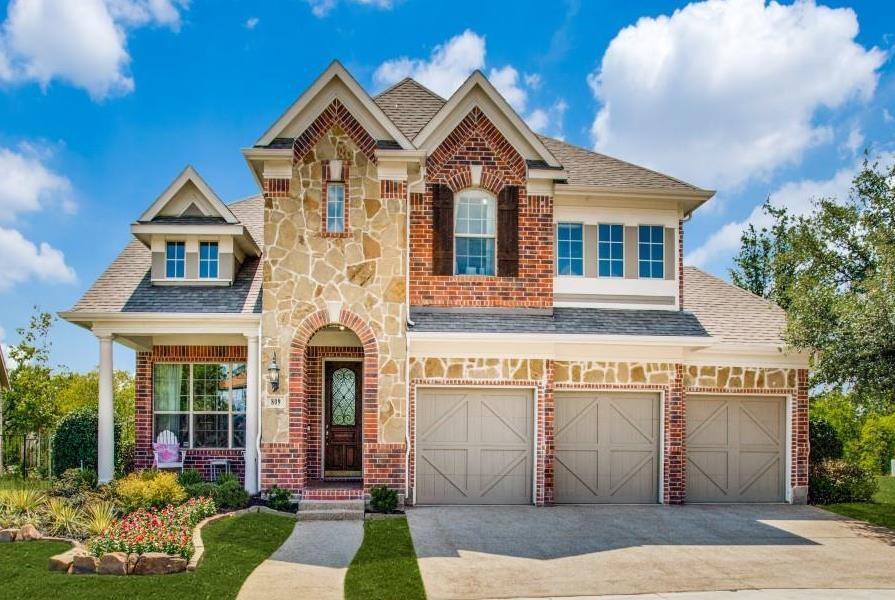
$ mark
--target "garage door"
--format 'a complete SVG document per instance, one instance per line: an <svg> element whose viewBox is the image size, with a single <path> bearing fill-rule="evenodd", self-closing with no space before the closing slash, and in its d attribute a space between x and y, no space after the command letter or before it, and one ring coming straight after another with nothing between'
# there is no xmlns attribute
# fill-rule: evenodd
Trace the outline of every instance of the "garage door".
<svg viewBox="0 0 895 600"><path fill-rule="evenodd" d="M555 502L560 503L654 503L658 501L657 490L659 399L653 394L564 393L555 395Z"/></svg>
<svg viewBox="0 0 895 600"><path fill-rule="evenodd" d="M428 389L420 388L417 400L417 458L416 462L417 502L421 504L529 504L532 499L533 399L531 391L514 389L448 388Z"/></svg>
<svg viewBox="0 0 895 600"><path fill-rule="evenodd" d="M687 396L687 481L686 498L688 502L767 502L784 500L785 444L785 401L781 398L760 398Z"/></svg>

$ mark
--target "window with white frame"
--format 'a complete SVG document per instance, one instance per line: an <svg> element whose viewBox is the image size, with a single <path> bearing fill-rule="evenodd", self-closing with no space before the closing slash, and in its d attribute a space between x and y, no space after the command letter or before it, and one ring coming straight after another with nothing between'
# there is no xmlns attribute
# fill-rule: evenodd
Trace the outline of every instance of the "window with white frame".
<svg viewBox="0 0 895 600"><path fill-rule="evenodd" d="M557 227L557 275L584 276L584 260L583 225L579 223L559 223Z"/></svg>
<svg viewBox="0 0 895 600"><path fill-rule="evenodd" d="M326 184L327 188L326 199L326 231L333 233L345 233L345 188L344 183L337 183L331 182Z"/></svg>
<svg viewBox="0 0 895 600"><path fill-rule="evenodd" d="M454 233L455 255L455 273L459 275L496 275L496 198L483 190L467 190L458 194L455 205L455 222Z"/></svg>
<svg viewBox="0 0 895 600"><path fill-rule="evenodd" d="M598 276L603 277L624 277L624 227L619 224L598 224Z"/></svg>
<svg viewBox="0 0 895 600"><path fill-rule="evenodd" d="M245 363L202 363L180 364L156 363L153 367L153 411L154 429L153 440L157 439L160 432L168 430L174 434L183 448L244 448L246 441L245 419L247 378Z"/></svg>
<svg viewBox="0 0 895 600"><path fill-rule="evenodd" d="M664 227L653 225L639 225L638 251L639 275L642 278L664 278Z"/></svg>
<svg viewBox="0 0 895 600"><path fill-rule="evenodd" d="M166 244L166 278L185 278L185 242L181 241L168 241Z"/></svg>
<svg viewBox="0 0 895 600"><path fill-rule="evenodd" d="M214 241L212 242L200 242L199 247L199 278L205 278L214 279L218 278L219 261L218 242Z"/></svg>

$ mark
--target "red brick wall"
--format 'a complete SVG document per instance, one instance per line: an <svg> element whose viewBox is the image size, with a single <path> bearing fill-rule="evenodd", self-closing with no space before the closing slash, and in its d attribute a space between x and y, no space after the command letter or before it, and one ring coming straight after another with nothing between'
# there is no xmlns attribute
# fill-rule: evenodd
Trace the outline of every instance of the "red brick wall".
<svg viewBox="0 0 895 600"><path fill-rule="evenodd" d="M410 255L410 303L417 306L466 306L550 308L553 302L553 199L546 196L528 196L526 190L526 169L524 160L479 109L475 107L427 159L426 192L411 194ZM470 186L472 181L470 165L482 165L481 186L496 195L507 185L520 186L519 203L519 277L479 276L433 276L433 184L446 185L456 192Z"/></svg>
<svg viewBox="0 0 895 600"><path fill-rule="evenodd" d="M338 125L373 163L377 162L375 154L376 142L363 127L350 113L340 100L335 99L305 130L293 143L293 161L299 164L323 136L334 126Z"/></svg>
<svg viewBox="0 0 895 600"><path fill-rule="evenodd" d="M679 310L684 310L684 244L684 220L679 220L678 234L679 238L677 252L677 266L679 290Z"/></svg>
<svg viewBox="0 0 895 600"><path fill-rule="evenodd" d="M152 367L156 362L175 363L206 362L246 362L247 346L154 346L152 352L138 352L136 358L135 385L135 466L139 469L151 468L153 461ZM184 468L197 468L207 479L211 476L208 464L209 460L227 458L230 462L231 471L244 478L244 449L188 449Z"/></svg>
<svg viewBox="0 0 895 600"><path fill-rule="evenodd" d="M686 398L683 387L683 365L676 363L674 379L668 387L665 396L664 425L665 436L664 442L664 460L663 465L664 473L663 496L665 504L680 504L684 502L686 493Z"/></svg>
<svg viewBox="0 0 895 600"><path fill-rule="evenodd" d="M792 437L791 484L794 489L794 501L803 503L807 501L808 467L810 446L809 441L809 404L808 369L800 369L797 374L797 387L793 396L792 419ZM804 488L804 497L798 497L802 491L798 488Z"/></svg>

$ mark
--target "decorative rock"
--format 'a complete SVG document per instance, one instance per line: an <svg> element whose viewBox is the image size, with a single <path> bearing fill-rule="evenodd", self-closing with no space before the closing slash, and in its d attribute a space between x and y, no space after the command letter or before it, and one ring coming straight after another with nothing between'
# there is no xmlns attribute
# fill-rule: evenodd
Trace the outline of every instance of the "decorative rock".
<svg viewBox="0 0 895 600"><path fill-rule="evenodd" d="M18 535L19 531L18 529L10 529L0 529L0 543L9 542L15 541Z"/></svg>
<svg viewBox="0 0 895 600"><path fill-rule="evenodd" d="M127 566L127 573L131 574L133 573L139 558L139 556L135 554L128 555Z"/></svg>
<svg viewBox="0 0 895 600"><path fill-rule="evenodd" d="M184 571L187 566L187 560L181 557L169 555L163 553L149 552L140 556L133 570L133 574L138 575L158 575L174 573Z"/></svg>
<svg viewBox="0 0 895 600"><path fill-rule="evenodd" d="M84 554L75 554L72 563L72 573L77 574L91 574L96 573L99 561L96 557Z"/></svg>
<svg viewBox="0 0 895 600"><path fill-rule="evenodd" d="M42 539L43 537L39 530L33 524L25 524L19 531L16 537L16 541L29 541Z"/></svg>
<svg viewBox="0 0 895 600"><path fill-rule="evenodd" d="M128 555L123 552L112 552L103 555L100 559L99 564L97 569L97 573L103 575L126 575L128 572Z"/></svg>
<svg viewBox="0 0 895 600"><path fill-rule="evenodd" d="M69 572L72 568L75 555L83 555L83 551L73 548L65 552L51 557L50 556L48 567L50 571Z"/></svg>

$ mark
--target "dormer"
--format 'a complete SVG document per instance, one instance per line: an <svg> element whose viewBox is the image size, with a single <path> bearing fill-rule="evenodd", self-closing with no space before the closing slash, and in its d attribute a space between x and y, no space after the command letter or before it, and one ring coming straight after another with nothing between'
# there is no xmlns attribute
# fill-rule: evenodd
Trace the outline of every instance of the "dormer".
<svg viewBox="0 0 895 600"><path fill-rule="evenodd" d="M227 286L232 284L241 265L247 258L261 256L260 248L244 226L191 166L187 166L131 227L132 234L152 251L151 284L158 285Z"/></svg>

